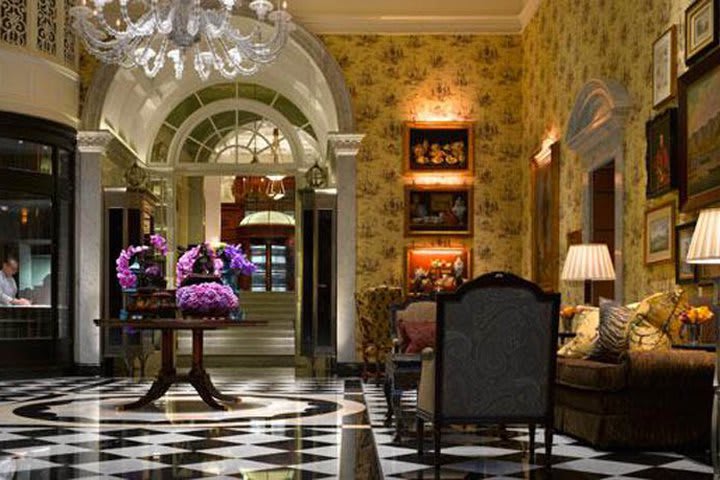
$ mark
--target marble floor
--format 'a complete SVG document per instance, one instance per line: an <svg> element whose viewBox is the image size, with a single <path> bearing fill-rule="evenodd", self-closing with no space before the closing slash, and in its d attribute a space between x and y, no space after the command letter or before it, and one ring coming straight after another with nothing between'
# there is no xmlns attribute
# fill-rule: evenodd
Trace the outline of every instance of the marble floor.
<svg viewBox="0 0 720 480"><path fill-rule="evenodd" d="M117 411L117 406L133 400L146 391L150 382L119 378L58 378L0 382L0 479L129 478L133 479L198 478L289 479L408 479L413 478L492 479L711 479L712 469L696 459L672 452L600 452L561 435L556 435L550 469L543 468L544 458L540 453L535 463L527 461L528 430L510 428L503 439L492 431L467 433L451 432L445 435L441 469L432 468L432 449L428 443L425 456L417 457L414 439L409 435L395 442L392 430L384 425L385 405L381 389L372 383L363 385L359 380L296 378L291 371L246 373L235 377L215 378L222 392L241 396L243 402L224 412L212 411L199 400L189 386L176 386L163 400L137 411ZM542 432L538 433L538 452L542 451ZM413 404L411 393L404 401Z"/></svg>

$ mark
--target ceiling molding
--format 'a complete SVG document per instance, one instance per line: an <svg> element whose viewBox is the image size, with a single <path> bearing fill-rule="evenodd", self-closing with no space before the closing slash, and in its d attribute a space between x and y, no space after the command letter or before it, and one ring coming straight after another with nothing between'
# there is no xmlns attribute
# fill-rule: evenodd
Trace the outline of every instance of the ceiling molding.
<svg viewBox="0 0 720 480"><path fill-rule="evenodd" d="M534 13L540 0L530 0L520 15L493 16L489 15L465 16L425 16L324 14L318 15L297 16L296 21L315 34L382 34L391 35L414 34L436 35L445 34L520 34L524 26L523 21L524 15L529 15L528 22ZM535 3L534 9L527 9L530 3Z"/></svg>

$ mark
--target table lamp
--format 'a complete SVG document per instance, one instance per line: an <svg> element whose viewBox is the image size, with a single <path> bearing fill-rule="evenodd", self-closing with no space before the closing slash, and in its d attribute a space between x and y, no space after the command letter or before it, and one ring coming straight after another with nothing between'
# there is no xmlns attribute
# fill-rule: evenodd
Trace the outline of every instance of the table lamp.
<svg viewBox="0 0 720 480"><path fill-rule="evenodd" d="M615 280L615 272L608 248L606 244L580 244L570 246L563 269L561 276L562 281L585 281L584 298L584 304L590 304L591 300L591 281L610 281Z"/></svg>

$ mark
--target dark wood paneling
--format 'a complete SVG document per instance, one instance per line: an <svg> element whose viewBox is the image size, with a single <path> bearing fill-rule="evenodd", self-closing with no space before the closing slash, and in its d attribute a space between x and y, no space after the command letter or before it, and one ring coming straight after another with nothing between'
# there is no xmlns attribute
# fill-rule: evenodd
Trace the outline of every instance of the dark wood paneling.
<svg viewBox="0 0 720 480"><path fill-rule="evenodd" d="M615 250L615 185L614 181L615 173L614 160L592 173L592 243L606 243L612 257ZM614 282L608 282L593 282L592 299L594 305L598 305L600 297L614 299Z"/></svg>

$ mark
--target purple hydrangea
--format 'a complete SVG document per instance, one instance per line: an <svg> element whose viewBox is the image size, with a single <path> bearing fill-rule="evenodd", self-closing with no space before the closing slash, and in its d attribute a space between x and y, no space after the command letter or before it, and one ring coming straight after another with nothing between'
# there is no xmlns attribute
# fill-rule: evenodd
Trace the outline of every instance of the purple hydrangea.
<svg viewBox="0 0 720 480"><path fill-rule="evenodd" d="M150 248L147 246L132 246L132 245L121 251L119 256L116 260L116 268L118 281L123 289L127 289L132 288L136 285L137 277L132 271L131 267L136 261L136 255L143 253Z"/></svg>
<svg viewBox="0 0 720 480"><path fill-rule="evenodd" d="M257 268L245 255L240 245L225 244L223 248L222 255L227 264L229 269L234 270L244 275L250 275L255 272Z"/></svg>
<svg viewBox="0 0 720 480"><path fill-rule="evenodd" d="M176 265L176 279L177 285L181 285L184 279L188 276L193 273L194 265L200 253L200 245L189 249L181 256Z"/></svg>
<svg viewBox="0 0 720 480"><path fill-rule="evenodd" d="M228 312L238 307L238 299L230 287L216 283L202 283L178 288L176 292L176 301L177 305L182 311L189 312L196 314L215 314L221 312Z"/></svg>
<svg viewBox="0 0 720 480"><path fill-rule="evenodd" d="M158 234L154 234L150 236L150 242L156 252L163 256L166 256L168 252L167 241L164 237Z"/></svg>

